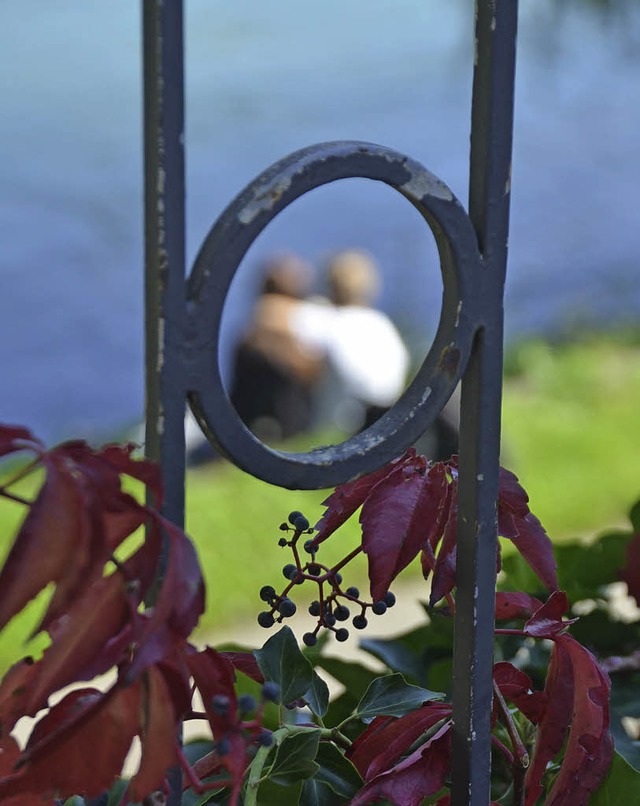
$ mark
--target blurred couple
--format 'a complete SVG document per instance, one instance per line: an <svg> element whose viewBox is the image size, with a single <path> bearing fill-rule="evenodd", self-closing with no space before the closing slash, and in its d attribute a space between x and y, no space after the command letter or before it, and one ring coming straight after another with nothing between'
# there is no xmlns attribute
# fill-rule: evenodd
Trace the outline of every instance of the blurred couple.
<svg viewBox="0 0 640 806"><path fill-rule="evenodd" d="M396 327L383 312L373 307L380 289L380 275L373 258L363 251L350 249L335 253L326 264L327 297L311 296L312 270L301 258L292 254L275 255L264 267L262 289L255 306L251 323L236 349L230 399L243 422L263 441L274 442L320 427L333 427L349 433L358 432L370 426L391 407L404 390L410 365L409 353Z"/></svg>

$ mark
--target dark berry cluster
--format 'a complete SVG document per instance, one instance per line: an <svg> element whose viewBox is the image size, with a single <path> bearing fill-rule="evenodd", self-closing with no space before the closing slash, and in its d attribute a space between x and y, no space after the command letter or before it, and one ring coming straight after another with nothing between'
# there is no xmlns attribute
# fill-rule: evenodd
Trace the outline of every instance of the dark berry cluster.
<svg viewBox="0 0 640 806"><path fill-rule="evenodd" d="M262 722L264 707L267 702L277 702L279 695L279 687L277 683L267 682L262 686L260 703L256 701L255 697L249 694L243 694L238 697L235 706L230 697L222 694L213 695L211 702L211 711L217 716L229 719L228 726L223 735L218 738L215 744L215 749L219 757L227 756L231 750L231 738L235 733L243 736L249 750L254 746L253 753L257 746L270 746L273 740L271 731L262 727Z"/></svg>
<svg viewBox="0 0 640 806"><path fill-rule="evenodd" d="M317 619L315 630L303 634L303 641L308 647L316 644L319 631L323 628L332 631L338 641L346 641L350 635L348 629L340 624L350 620L354 628L360 630L367 626L367 609L376 615L382 615L397 602L394 593L388 592L380 601L368 602L361 599L359 590L352 586L342 590L342 576L339 571L360 551L353 552L334 567L329 567L317 561L316 557L319 547L313 539L305 539L302 548L311 558L302 560L299 545L302 535L312 534L307 518L299 511L290 512L288 523L282 523L279 530L294 533L291 537L281 537L278 542L281 547L291 547L294 562L286 564L281 571L289 583L280 594L269 584L260 589L260 598L271 607L258 615L258 623L266 629L296 613L296 606L289 595L294 587L308 580L318 585L318 598L309 605L309 614Z"/></svg>

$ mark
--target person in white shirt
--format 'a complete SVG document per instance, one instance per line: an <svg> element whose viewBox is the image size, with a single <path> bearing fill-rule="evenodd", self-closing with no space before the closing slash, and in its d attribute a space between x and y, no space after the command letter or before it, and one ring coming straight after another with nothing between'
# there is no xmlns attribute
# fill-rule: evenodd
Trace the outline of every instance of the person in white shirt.
<svg viewBox="0 0 640 806"><path fill-rule="evenodd" d="M390 408L405 388L410 359L408 351L396 327L384 313L372 307L380 286L380 277L373 259L361 250L346 250L335 254L328 264L329 302L297 301L282 309L265 312L274 328L285 328L310 355L324 356L329 368L329 377L324 384L324 409L329 408L332 422L345 430L358 431L368 427Z"/></svg>

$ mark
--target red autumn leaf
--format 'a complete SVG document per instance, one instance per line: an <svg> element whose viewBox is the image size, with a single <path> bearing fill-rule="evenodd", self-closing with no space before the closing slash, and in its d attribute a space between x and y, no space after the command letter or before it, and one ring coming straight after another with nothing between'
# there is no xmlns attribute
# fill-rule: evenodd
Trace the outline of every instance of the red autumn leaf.
<svg viewBox="0 0 640 806"><path fill-rule="evenodd" d="M170 690L162 673L157 667L151 667L145 674L142 680L142 717L141 736L142 754L139 768L130 785L130 792L132 801L141 801L151 792L159 788L166 777L166 773L177 761L177 742L180 720L173 703Z"/></svg>
<svg viewBox="0 0 640 806"><path fill-rule="evenodd" d="M215 737L220 738L232 727L236 725L238 719L237 702L234 685L235 677L232 664L212 648L207 646L203 651L189 655L186 660L189 670L202 697L206 713ZM217 694L228 698L228 706L225 712L221 713L213 708L212 703L213 699Z"/></svg>
<svg viewBox="0 0 640 806"><path fill-rule="evenodd" d="M82 689L71 692L38 722L21 757L21 765L16 772L0 779L0 798L36 792L45 796L68 797L79 794L89 797L96 796L111 786L115 778L119 774L133 738L137 731L139 716L139 691L137 686L114 688L105 695L94 689Z"/></svg>
<svg viewBox="0 0 640 806"><path fill-rule="evenodd" d="M515 592L497 592L495 603L495 616L496 620L528 619L544 605L539 599L525 593Z"/></svg>
<svg viewBox="0 0 640 806"><path fill-rule="evenodd" d="M413 461L400 463L378 484L363 504L361 515L363 552L367 553L372 600L377 601L384 598L392 581L420 552L428 539L431 525L435 521L443 489L425 474L426 462L423 457L418 457Z"/></svg>
<svg viewBox="0 0 640 806"><path fill-rule="evenodd" d="M139 599L131 604L127 600L124 580L118 572L96 583L76 601L64 617L50 627L52 642L37 665L38 675L30 687L27 708L29 712L44 707L51 693L76 680L88 680L108 670L122 659L123 651L132 640L131 630L127 628L131 611L135 612Z"/></svg>
<svg viewBox="0 0 640 806"><path fill-rule="evenodd" d="M528 496L513 473L500 467L498 507L498 534L511 540L535 573L549 590L558 589L557 570L552 543L541 523L530 511L528 505Z"/></svg>
<svg viewBox="0 0 640 806"><path fill-rule="evenodd" d="M548 763L556 756L567 741L561 768L555 780L545 806L587 806L591 794L603 780L609 767L613 752L613 744L609 730L609 704L610 682L590 652L569 635L561 634L555 637L545 692L548 697L548 708L538 727L534 753L526 778L526 806L533 806L542 792L542 779Z"/></svg>
<svg viewBox="0 0 640 806"><path fill-rule="evenodd" d="M573 706L574 679L572 666L568 656L555 642L551 656L544 691L547 697L548 705L547 710L537 729L534 752L526 776L526 806L533 806L542 792L542 779L549 762L555 758L563 746L571 718Z"/></svg>
<svg viewBox="0 0 640 806"><path fill-rule="evenodd" d="M425 542L421 556L421 561L423 576L426 581L436 564L435 550L444 532L450 515L451 499L452 490L457 482L451 483L447 476L447 469L450 465L440 462L433 464L429 472L430 483L439 487L440 491L438 496L439 502L437 513L431 524L427 524L428 528L428 537Z"/></svg>
<svg viewBox="0 0 640 806"><path fill-rule="evenodd" d="M130 476L143 483L152 493L154 497L154 507L159 510L163 501L162 477L159 465L148 460L132 458L132 454L138 447L131 443L126 445L104 445L97 455L113 466L118 473Z"/></svg>
<svg viewBox="0 0 640 806"><path fill-rule="evenodd" d="M447 794L440 798L439 798L433 806L450 806L451 802L451 794ZM491 801L489 806L501 806L497 802Z"/></svg>
<svg viewBox="0 0 640 806"><path fill-rule="evenodd" d="M145 669L159 662L171 653L172 649L190 635L204 609L204 582L195 549L187 536L175 525L163 519L160 523L169 543L169 550L166 570L154 606L143 613L140 618L136 652L127 670L127 680L135 679Z"/></svg>
<svg viewBox="0 0 640 806"><path fill-rule="evenodd" d="M544 692L534 691L532 682L529 676L509 662L499 662L493 665L493 678L503 697L513 703L532 724L538 724L544 715L547 707L547 698Z"/></svg>
<svg viewBox="0 0 640 806"><path fill-rule="evenodd" d="M396 469L398 465L415 460L415 449L411 448L406 451L404 455L379 469L358 479L339 486L335 490L323 503L327 510L315 526L318 533L314 538L314 542L321 543L340 527L363 503L376 484Z"/></svg>
<svg viewBox="0 0 640 806"><path fill-rule="evenodd" d="M0 741L0 780L14 772L14 768L19 759L21 751L16 741L10 735L4 739ZM5 798L2 800L3 806L42 806L45 804L52 806L56 806L56 801L51 799L45 799L38 795L21 794L15 797Z"/></svg>
<svg viewBox="0 0 640 806"><path fill-rule="evenodd" d="M26 706L30 695L30 688L38 673L38 669L32 658L26 658L13 665L6 673L0 685L0 739L5 738L13 729L18 720L25 716L35 716L37 711L29 711Z"/></svg>
<svg viewBox="0 0 640 806"><path fill-rule="evenodd" d="M587 806L592 792L604 781L613 756L613 741L609 731L609 710L610 682L608 676L603 672L594 656L584 647L569 635L560 635L556 640L556 646L569 655L575 679L574 687L573 716L563 762L547 800L547 806Z"/></svg>
<svg viewBox="0 0 640 806"><path fill-rule="evenodd" d="M226 771L232 776L235 788L238 789L244 777L244 766L240 767L236 764L234 765L235 773L229 769L229 760L245 758L245 741L239 733L234 733L229 736L229 752L221 757L215 749L199 759L192 766L193 773L201 780L222 772ZM183 779L183 788L187 789L192 784L186 775Z"/></svg>
<svg viewBox="0 0 640 806"><path fill-rule="evenodd" d="M450 771L451 757L451 722L449 721L415 751L391 768L368 781L352 800L349 806L364 806L384 798L395 804L403 806L419 806L425 798L435 794L443 787Z"/></svg>
<svg viewBox="0 0 640 806"><path fill-rule="evenodd" d="M218 653L231 663L233 667L252 679L256 682L261 684L265 682L264 676L261 672L254 654L250 651L222 651Z"/></svg>
<svg viewBox="0 0 640 806"><path fill-rule="evenodd" d="M400 718L381 716L375 718L366 729L353 743L346 754L366 782L393 765L423 733L431 728L438 722L451 716L451 705L446 704L429 703Z"/></svg>
<svg viewBox="0 0 640 806"><path fill-rule="evenodd" d="M569 608L568 598L564 591L554 591L542 607L537 610L524 626L525 633L534 637L543 638L553 638L560 632L565 629L578 619L572 619L563 621L562 617Z"/></svg>
<svg viewBox="0 0 640 806"><path fill-rule="evenodd" d="M232 664L212 648L208 647L201 652L187 656L187 663L201 697L214 738L218 741L225 737L229 742L229 752L222 757L215 753L210 754L194 766L194 772L201 778L211 774L222 765L232 778L236 787L240 785L244 775L248 761L244 739L239 728L239 716L234 685L235 675ZM226 709L214 708L214 697L227 697Z"/></svg>
<svg viewBox="0 0 640 806"><path fill-rule="evenodd" d="M42 443L37 439L33 435L29 430L23 427L3 424L0 427L0 457L19 451L25 450L30 450L39 453L44 447Z"/></svg>
<svg viewBox="0 0 640 806"><path fill-rule="evenodd" d="M457 487L452 487L449 511L449 517L445 527L441 545L436 558L430 595L430 603L431 607L452 591L456 581L456 555L457 533L457 506L458 502Z"/></svg>
<svg viewBox="0 0 640 806"><path fill-rule="evenodd" d="M63 465L56 461L47 461L47 478L20 529L0 574L0 629L48 584L59 580L70 574L70 568L81 567L87 558L89 534L82 493L76 481Z"/></svg>
<svg viewBox="0 0 640 806"><path fill-rule="evenodd" d="M631 539L627 545L626 552L626 562L624 567L620 573L620 577L627 585L629 595L633 597L640 606L640 533L636 533Z"/></svg>

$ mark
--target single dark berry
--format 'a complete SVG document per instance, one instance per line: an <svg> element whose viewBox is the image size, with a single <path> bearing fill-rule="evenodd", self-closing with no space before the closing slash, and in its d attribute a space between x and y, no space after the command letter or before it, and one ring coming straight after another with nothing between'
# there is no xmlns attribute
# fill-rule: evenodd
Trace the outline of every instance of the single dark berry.
<svg viewBox="0 0 640 806"><path fill-rule="evenodd" d="M298 518L302 518L305 516L299 511L293 511L288 515L288 520L290 524L295 526L295 523Z"/></svg>
<svg viewBox="0 0 640 806"><path fill-rule="evenodd" d="M308 566L308 571L309 575L314 576L319 576L322 570L320 565L316 564L317 563L313 563Z"/></svg>
<svg viewBox="0 0 640 806"><path fill-rule="evenodd" d="M308 632L303 635L303 641L305 645L310 647L314 646L317 642L317 637L314 633Z"/></svg>
<svg viewBox="0 0 640 806"><path fill-rule="evenodd" d="M345 628L341 628L335 631L335 635L336 641L343 642L347 640L349 636L349 631Z"/></svg>
<svg viewBox="0 0 640 806"><path fill-rule="evenodd" d="M284 578L291 580L295 574L296 575L298 571L296 565L292 564L288 564L283 567L282 571Z"/></svg>
<svg viewBox="0 0 640 806"><path fill-rule="evenodd" d="M271 586L263 586L260 591L260 599L266 602L271 602L275 598L276 594L275 589Z"/></svg>
<svg viewBox="0 0 640 806"><path fill-rule="evenodd" d="M279 613L284 617L289 617L294 615L297 609L295 604L290 598L286 598L279 604L278 609Z"/></svg>
<svg viewBox="0 0 640 806"><path fill-rule="evenodd" d="M382 600L373 603L372 608L373 613L377 615L382 615L386 612L387 608L386 603Z"/></svg>
<svg viewBox="0 0 640 806"><path fill-rule="evenodd" d="M358 599L360 595L359 589L355 586L351 586L345 592L348 597L350 597L354 599Z"/></svg>
<svg viewBox="0 0 640 806"><path fill-rule="evenodd" d="M289 525L286 523L284 522L280 524L279 529L282 531L288 531L289 529Z"/></svg>
<svg viewBox="0 0 640 806"><path fill-rule="evenodd" d="M278 544L280 547L284 547L288 545L289 543L289 541L285 538L283 537L278 540Z"/></svg>
<svg viewBox="0 0 640 806"><path fill-rule="evenodd" d="M272 745L273 741L273 736L271 731L266 730L262 730L258 738L258 742L261 746L268 747Z"/></svg>
<svg viewBox="0 0 640 806"><path fill-rule="evenodd" d="M309 522L307 518L303 515L299 515L292 524L296 530L301 532L306 531L309 527Z"/></svg>
<svg viewBox="0 0 640 806"><path fill-rule="evenodd" d="M217 742L216 746L216 750L219 756L225 756L231 751L231 746L230 742L228 738L224 737Z"/></svg>
<svg viewBox="0 0 640 806"><path fill-rule="evenodd" d="M227 714L230 702L229 696L224 695L214 695L212 699L211 706L214 713L218 714L223 716Z"/></svg>
<svg viewBox="0 0 640 806"><path fill-rule="evenodd" d="M334 615L338 621L344 621L348 619L350 614L349 608L343 605L338 605L334 610Z"/></svg>
<svg viewBox="0 0 640 806"><path fill-rule="evenodd" d="M330 613L325 613L323 619L323 623L328 627L333 627L336 622L336 618L334 614L329 612Z"/></svg>
<svg viewBox="0 0 640 806"><path fill-rule="evenodd" d="M258 616L258 622L261 627L268 628L274 625L274 617L271 612L266 611L262 611Z"/></svg>
<svg viewBox="0 0 640 806"><path fill-rule="evenodd" d="M335 582L339 585L342 583L342 576L340 573L336 572L333 576Z"/></svg>
<svg viewBox="0 0 640 806"><path fill-rule="evenodd" d="M316 617L320 615L321 610L319 601L315 600L309 606L308 611L311 615Z"/></svg>
<svg viewBox="0 0 640 806"><path fill-rule="evenodd" d="M393 607L396 602L396 598L394 594L393 593L389 591L384 597L384 601L388 608Z"/></svg>
<svg viewBox="0 0 640 806"><path fill-rule="evenodd" d="M363 615L358 615L353 618L352 623L354 627L359 630L365 629L368 623L367 618Z"/></svg>
<svg viewBox="0 0 640 806"><path fill-rule="evenodd" d="M256 710L256 700L252 695L248 694L242 694L238 699L238 709L240 713L246 714L252 712Z"/></svg>
<svg viewBox="0 0 640 806"><path fill-rule="evenodd" d="M304 542L304 550L308 553L313 554L317 552L318 548L313 539L310 539Z"/></svg>
<svg viewBox="0 0 640 806"><path fill-rule="evenodd" d="M277 702L279 697L280 688L278 684L270 681L263 684L261 692L263 700L274 702Z"/></svg>

